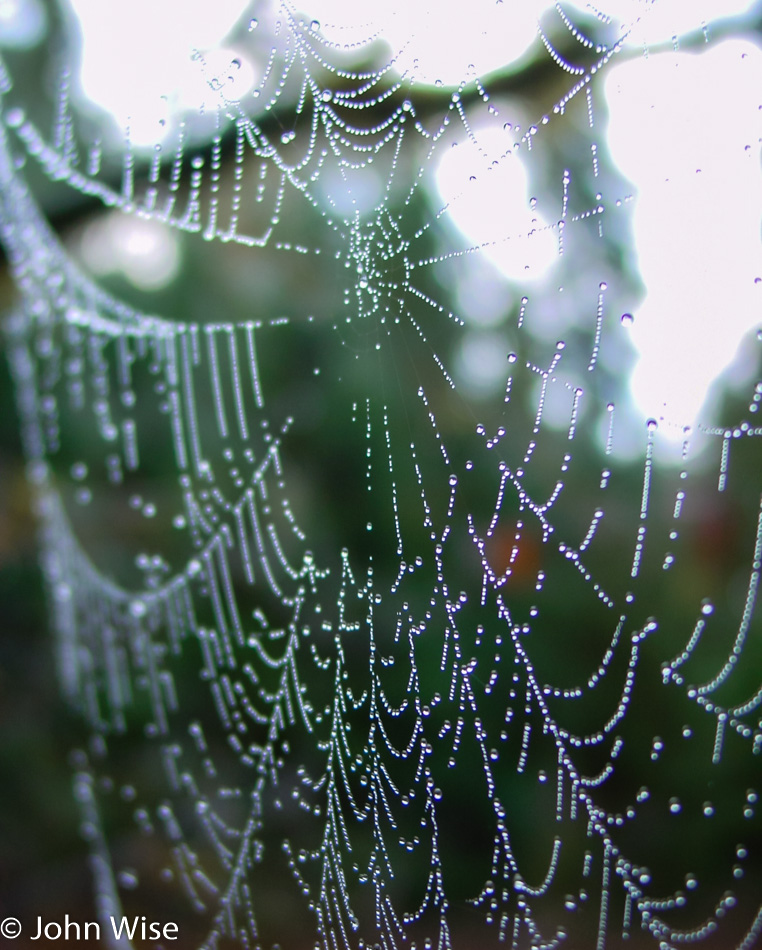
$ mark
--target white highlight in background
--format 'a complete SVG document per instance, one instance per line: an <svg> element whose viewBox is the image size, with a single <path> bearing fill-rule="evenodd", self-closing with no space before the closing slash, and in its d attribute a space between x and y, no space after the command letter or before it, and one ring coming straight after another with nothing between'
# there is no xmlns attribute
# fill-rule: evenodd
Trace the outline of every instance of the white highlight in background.
<svg viewBox="0 0 762 950"><path fill-rule="evenodd" d="M391 0L374 4L351 3L346 0L315 0L308 9L319 20L321 33L334 42L363 41L375 35L389 42L397 72L418 83L456 86L466 77L480 76L505 67L523 57L537 40L537 24L539 16L549 5L547 0L522 0L518 2L497 3L493 0L471 0L467 7L444 3L424 3L419 0Z"/></svg>
<svg viewBox="0 0 762 950"><path fill-rule="evenodd" d="M532 205L527 173L521 160L513 151L513 132L499 125L475 130L476 142L466 139L443 153L436 172L437 186L451 223L461 231L469 245L475 247L509 279L520 281L542 277L558 259L558 236Z"/></svg>
<svg viewBox="0 0 762 950"><path fill-rule="evenodd" d="M145 291L159 290L172 282L179 272L180 262L180 248L176 233L158 222L125 216L118 212L109 212L96 218L85 226L80 237L80 251L83 259L90 270L99 277L115 273L121 273L138 288Z"/></svg>
<svg viewBox="0 0 762 950"><path fill-rule="evenodd" d="M744 16L758 4L757 0L684 0L677 2L670 0L606 0L600 4L601 12L619 22L621 33L625 35L625 45L646 48L653 45L671 43L674 38L698 31L715 21ZM592 16L589 5L584 2L571 3L567 1L564 6L570 16L575 20L574 10ZM711 24L707 29L711 38Z"/></svg>
<svg viewBox="0 0 762 950"><path fill-rule="evenodd" d="M191 8L185 0L163 0L160 5L151 0L133 0L128 4L120 4L117 14L112 4L97 0L69 0L80 23L82 38L80 83L83 93L94 103L112 114L123 129L129 124L131 141L138 146L159 142L169 130L169 119L178 112L215 108L226 101L237 100L253 88L257 78L254 64L234 49L220 46L248 7L248 0L217 0L212 4L194 4ZM203 63L190 58L194 48L203 54Z"/></svg>
<svg viewBox="0 0 762 950"><path fill-rule="evenodd" d="M638 268L648 293L629 330L639 358L631 379L631 394L640 412L682 425L705 419L712 407L704 405L712 383L735 359L742 337L759 324L762 285L754 282L762 273L762 176L760 170L762 51L748 41L730 40L703 53L664 53L618 65L608 75L605 88L610 114L608 140L613 160L638 191L633 220Z"/></svg>
<svg viewBox="0 0 762 950"><path fill-rule="evenodd" d="M31 48L38 44L46 34L48 26L46 10L40 0L0 0L0 47L12 49L26 49Z"/></svg>

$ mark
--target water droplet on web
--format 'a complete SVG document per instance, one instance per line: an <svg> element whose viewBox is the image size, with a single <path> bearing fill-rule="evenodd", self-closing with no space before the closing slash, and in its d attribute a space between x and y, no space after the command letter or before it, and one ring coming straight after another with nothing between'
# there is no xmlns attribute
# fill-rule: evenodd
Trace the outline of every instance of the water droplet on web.
<svg viewBox="0 0 762 950"><path fill-rule="evenodd" d="M703 615L708 616L712 614L714 610L714 607L711 601L707 597L701 601L701 612Z"/></svg>
<svg viewBox="0 0 762 950"><path fill-rule="evenodd" d="M9 110L5 120L8 127L13 128L17 128L24 122L25 114L21 108L16 107Z"/></svg>
<svg viewBox="0 0 762 950"><path fill-rule="evenodd" d="M672 814L679 814L682 809L681 803L677 797L673 797L669 799L669 809Z"/></svg>
<svg viewBox="0 0 762 950"><path fill-rule="evenodd" d="M313 19L310 24L310 29L312 32L316 32L320 30L321 23L317 19Z"/></svg>
<svg viewBox="0 0 762 950"><path fill-rule="evenodd" d="M71 599L72 592L70 585L64 583L56 584L54 591L55 599L60 602L65 602Z"/></svg>
<svg viewBox="0 0 762 950"><path fill-rule="evenodd" d="M88 471L87 465L83 462L76 462L71 467L71 474L72 478L78 481L81 481L87 477Z"/></svg>
<svg viewBox="0 0 762 950"><path fill-rule="evenodd" d="M632 326L634 322L634 318L632 314L628 312L621 314L620 321L622 325L627 327Z"/></svg>
<svg viewBox="0 0 762 950"><path fill-rule="evenodd" d="M249 32L253 31L254 30L258 27L259 23L257 18L251 18L249 22L249 27L248 25Z"/></svg>
<svg viewBox="0 0 762 950"><path fill-rule="evenodd" d="M124 869L118 873L118 882L120 886L126 889L133 889L137 888L139 881L137 873L132 870Z"/></svg>

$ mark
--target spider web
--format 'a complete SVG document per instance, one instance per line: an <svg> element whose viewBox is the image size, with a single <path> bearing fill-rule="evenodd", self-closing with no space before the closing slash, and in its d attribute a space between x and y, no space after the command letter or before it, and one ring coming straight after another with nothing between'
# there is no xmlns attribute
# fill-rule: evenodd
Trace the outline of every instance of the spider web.
<svg viewBox="0 0 762 950"><path fill-rule="evenodd" d="M101 921L126 913L179 921L183 947L510 947L753 946L761 930L756 755L762 746L759 623L755 612L762 548L757 411L762 383L728 395L705 425L664 413L640 418L621 382L633 360L629 335L643 291L632 265L634 193L608 157L603 85L618 61L644 55L626 44L638 24L556 6L543 14L529 123L517 103L527 77L470 66L467 26L452 24L458 84L421 82L415 36L390 51L381 27L319 23L283 4L246 12L235 32L236 57L224 63L199 50L193 60L215 106L169 118L152 146L93 133L93 118L77 105L68 66L52 107L25 101L9 55L3 76L0 225L20 298L6 330L38 514L62 688L88 725L88 741L72 758ZM121 219L168 228L222 270L216 293L200 290L184 311L155 315L108 290L48 223L34 194L52 188L95 199ZM225 291L225 261L251 275L245 307ZM500 202L524 173L532 191L520 214ZM486 331L478 319L490 306L501 315ZM536 280L551 247L552 281ZM464 223L474 206L482 214L474 235ZM248 62L260 69L250 89L242 80ZM706 27L698 39L710 52L716 36Z"/></svg>

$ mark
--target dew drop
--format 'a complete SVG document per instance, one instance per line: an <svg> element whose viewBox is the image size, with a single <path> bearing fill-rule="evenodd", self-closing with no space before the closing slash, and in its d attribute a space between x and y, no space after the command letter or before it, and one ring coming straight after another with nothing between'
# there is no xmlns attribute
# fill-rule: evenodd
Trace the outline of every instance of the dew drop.
<svg viewBox="0 0 762 950"><path fill-rule="evenodd" d="M25 116L24 111L19 108L13 108L8 111L5 121L8 127L13 128L17 128L24 122Z"/></svg>
<svg viewBox="0 0 762 950"><path fill-rule="evenodd" d="M620 319L621 324L628 327L633 325L634 321L634 317L631 313L627 312L628 313L623 313Z"/></svg>
<svg viewBox="0 0 762 950"><path fill-rule="evenodd" d="M83 462L76 462L71 467L71 474L72 478L78 481L82 481L87 477L88 471L87 465Z"/></svg>
<svg viewBox="0 0 762 950"><path fill-rule="evenodd" d="M118 881L119 885L126 889L132 890L138 886L139 882L137 874L132 870L125 869L119 872L118 877Z"/></svg>

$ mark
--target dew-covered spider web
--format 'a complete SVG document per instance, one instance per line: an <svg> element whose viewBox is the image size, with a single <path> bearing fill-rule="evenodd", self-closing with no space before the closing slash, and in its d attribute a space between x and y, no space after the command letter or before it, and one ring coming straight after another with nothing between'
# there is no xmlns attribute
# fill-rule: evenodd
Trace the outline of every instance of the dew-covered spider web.
<svg viewBox="0 0 762 950"><path fill-rule="evenodd" d="M195 2L142 10L142 33L166 38L166 59L130 56L130 35L113 8L93 38L67 7L47 8L49 39L30 51L5 43L1 101L0 226L19 301L6 323L63 691L87 725L81 748L73 751L74 789L91 858L97 914L178 921L183 948L459 948L755 947L762 931L759 780L762 638L757 603L762 548L760 382L760 136L762 57L750 12L725 17L681 4L439 4L423 9L243 3L214 43L189 39L178 59L169 47L209 11ZM126 104L110 113L84 81L93 46L102 48ZM197 84L184 99L172 65L179 62Z"/></svg>

